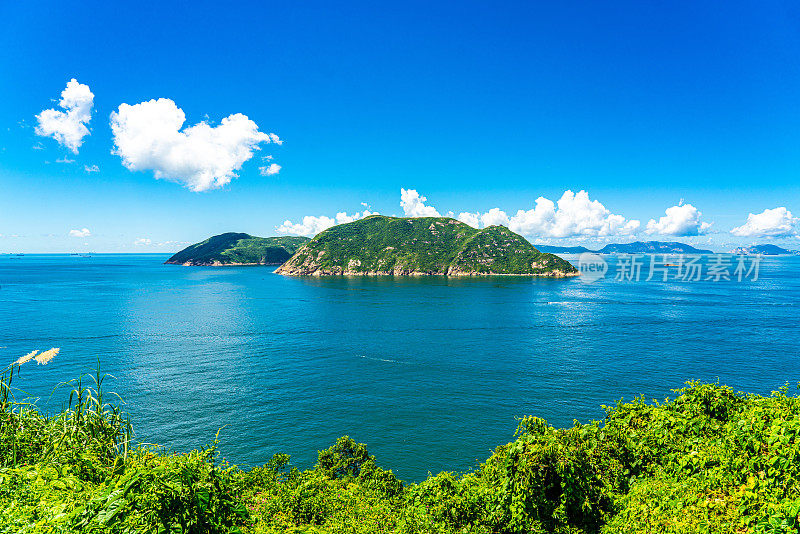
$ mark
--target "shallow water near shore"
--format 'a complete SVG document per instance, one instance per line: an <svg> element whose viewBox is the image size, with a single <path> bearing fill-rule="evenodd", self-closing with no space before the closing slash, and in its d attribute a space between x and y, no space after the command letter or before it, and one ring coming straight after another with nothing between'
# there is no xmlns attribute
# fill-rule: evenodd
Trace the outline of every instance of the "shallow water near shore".
<svg viewBox="0 0 800 534"><path fill-rule="evenodd" d="M209 444L220 427L221 452L229 461L243 465L261 465L275 452L287 452L299 467L312 467L317 453L345 433L368 445L380 464L407 480L421 480L428 472L469 470L489 455L495 446L512 440L517 416L537 415L560 427L603 417L601 406L642 394L661 399L688 379L714 380L748 392L767 394L788 382L792 393L800 377L800 257L765 258L757 281L702 282L616 281L611 276L588 285L577 279L408 277L294 278L273 274L274 267L201 268L161 265L168 255L0 256L0 347L0 357L10 361L31 350L60 346L61 354L45 368L28 364L14 384L40 399L40 407L55 412L69 393L52 387L98 366L117 377L106 385L125 399L139 440L183 451Z"/></svg>

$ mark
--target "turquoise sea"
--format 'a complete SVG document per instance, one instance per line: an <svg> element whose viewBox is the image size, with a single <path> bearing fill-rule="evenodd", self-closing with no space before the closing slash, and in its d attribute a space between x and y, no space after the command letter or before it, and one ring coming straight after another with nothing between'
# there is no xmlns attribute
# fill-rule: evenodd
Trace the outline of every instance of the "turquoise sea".
<svg viewBox="0 0 800 534"><path fill-rule="evenodd" d="M612 276L587 285L577 279L483 278L356 278L310 279L281 277L268 267L195 268L164 265L165 255L24 255L2 255L0 265L0 356L9 362L34 349L61 347L61 354L46 367L26 364L16 385L39 399L41 409L58 410L68 393L53 386L97 367L117 377L107 385L125 399L139 440L182 451L210 444L219 428L224 458L241 465L261 465L277 452L290 453L296 466L311 467L317 453L345 433L367 444L379 463L411 481L442 470L465 471L485 459L496 445L512 440L517 417L532 413L560 427L603 417L602 405L639 395L662 399L689 379L718 380L739 390L767 394L788 382L793 392L800 377L800 257L768 258L762 262L758 280L679 282L614 280Z"/></svg>

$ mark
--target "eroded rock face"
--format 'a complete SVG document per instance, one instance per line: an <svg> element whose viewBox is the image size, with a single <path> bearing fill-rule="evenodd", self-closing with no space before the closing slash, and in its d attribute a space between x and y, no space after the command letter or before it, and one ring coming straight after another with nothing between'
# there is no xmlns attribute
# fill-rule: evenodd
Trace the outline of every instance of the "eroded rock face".
<svg viewBox="0 0 800 534"><path fill-rule="evenodd" d="M561 277L578 275L578 271L568 262L552 254L541 253L522 237L506 228L497 226L479 230L449 218L402 218L373 216L358 221L333 227L321 233L302 247L275 272L279 274L301 276L358 276L363 275L426 276L432 275L467 276L504 275Z"/></svg>

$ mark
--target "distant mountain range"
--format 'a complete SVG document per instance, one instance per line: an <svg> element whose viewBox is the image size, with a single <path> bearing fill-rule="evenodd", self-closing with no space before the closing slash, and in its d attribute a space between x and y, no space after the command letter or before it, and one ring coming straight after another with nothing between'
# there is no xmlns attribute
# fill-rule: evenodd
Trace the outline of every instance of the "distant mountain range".
<svg viewBox="0 0 800 534"><path fill-rule="evenodd" d="M676 242L668 242L652 241L644 242L639 241L630 243L619 243L609 244L598 250L592 250L582 246L570 247L543 245L535 245L536 248L542 252L561 254L580 254L586 252L591 252L601 254L641 254L645 253L654 254L712 254L713 251L705 249L699 249L684 243Z"/></svg>
<svg viewBox="0 0 800 534"><path fill-rule="evenodd" d="M800 251L794 250L790 250L771 244L763 244L761 245L754 245L747 247L738 247L732 251L733 254L742 255L763 255L767 256L788 255L800 255Z"/></svg>
<svg viewBox="0 0 800 534"><path fill-rule="evenodd" d="M535 247L542 252L552 253L559 254L581 254L585 252L596 252L582 246L575 246L571 247L567 246L535 245Z"/></svg>

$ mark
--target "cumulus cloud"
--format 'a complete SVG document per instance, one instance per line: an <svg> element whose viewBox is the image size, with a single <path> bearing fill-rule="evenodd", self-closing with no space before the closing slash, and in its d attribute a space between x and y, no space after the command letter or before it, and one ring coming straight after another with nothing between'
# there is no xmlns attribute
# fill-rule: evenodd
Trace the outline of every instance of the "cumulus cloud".
<svg viewBox="0 0 800 534"><path fill-rule="evenodd" d="M482 213L460 212L457 217L458 220L476 228L498 225L508 226L514 232L540 239L574 237L587 238L627 236L637 233L640 226L640 221L627 219L620 215L613 214L598 201L590 199L588 193L582 190L577 193L567 190L556 203L543 197L537 199L534 207L529 210L519 210L513 217L497 207ZM353 216L348 216L344 213L339 213L336 218L307 216L302 223L293 223L287 220L277 229L282 233L301 235L313 235L333 225L358 219L377 213L366 210L361 214L357 213ZM427 199L416 190L401 188L401 204L405 217L441 216L434 206L425 205ZM452 217L454 213L448 212L447 216Z"/></svg>
<svg viewBox="0 0 800 534"><path fill-rule="evenodd" d="M493 208L481 215L480 218L481 222L484 227L499 225L508 226L510 223L510 219L506 213L498 208Z"/></svg>
<svg viewBox="0 0 800 534"><path fill-rule="evenodd" d="M509 226L510 220L506 212L497 208L493 208L483 214L479 213L462 212L455 218L462 222L476 228L486 227L496 225Z"/></svg>
<svg viewBox="0 0 800 534"><path fill-rule="evenodd" d="M730 232L734 235L742 237L759 237L764 238L768 237L775 238L797 236L798 232L797 226L800 219L793 217L791 212L785 207L778 207L773 209L766 209L760 214L749 214L746 222L741 226L733 228Z"/></svg>
<svg viewBox="0 0 800 534"><path fill-rule="evenodd" d="M170 99L161 98L133 105L121 104L116 112L111 113L111 127L115 146L113 153L120 156L125 167L132 171L152 171L157 179L165 179L182 184L193 191L202 191L222 187L234 179L244 163L250 159L262 143L283 144L276 134L260 132L256 123L243 114L233 114L225 118L214 128L204 121L182 129L186 118L184 112Z"/></svg>
<svg viewBox="0 0 800 534"><path fill-rule="evenodd" d="M306 236L313 236L335 225L348 223L379 213L367 210L349 215L345 212L336 213L335 217L319 216L304 216L301 223L293 223L289 220L285 220L284 223L275 229L282 234Z"/></svg>
<svg viewBox="0 0 800 534"><path fill-rule="evenodd" d="M457 220L475 228L480 228L481 222L481 218L480 213L462 212L457 216Z"/></svg>
<svg viewBox="0 0 800 534"><path fill-rule="evenodd" d="M259 169L261 176L269 176L278 174L281 169L280 165L273 163L267 166L263 166L259 167Z"/></svg>
<svg viewBox="0 0 800 534"><path fill-rule="evenodd" d="M577 193L567 190L556 203L543 197L537 199L533 208L528 210L519 210L512 217L499 208L493 208L483 213L460 212L457 217L458 220L476 228L480 228L495 225L503 225L520 234L540 238L589 237L627 236L637 233L641 224L639 220L629 220L620 215L613 214L598 201L590 199L588 193L582 190ZM439 216L438 211L433 207L424 204L427 199L415 190L401 189L401 205L406 216L416 217L423 216Z"/></svg>
<svg viewBox="0 0 800 534"><path fill-rule="evenodd" d="M96 173L100 170L97 164L89 166L90 165L84 165L84 169L86 173Z"/></svg>
<svg viewBox="0 0 800 534"><path fill-rule="evenodd" d="M90 237L91 233L89 229L88 228L85 228L81 229L71 229L69 232L69 236L73 237L82 238Z"/></svg>
<svg viewBox="0 0 800 534"><path fill-rule="evenodd" d="M35 129L35 133L40 136L53 138L61 145L67 148L76 154L83 141L84 137L91 133L86 125L90 122L94 96L87 85L81 84L74 78L67 83L66 88L62 91L59 105L64 111L53 109L46 109L36 116L38 123Z"/></svg>
<svg viewBox="0 0 800 534"><path fill-rule="evenodd" d="M635 234L640 226L639 220L628 220L620 215L613 214L598 201L590 199L588 193L582 190L577 193L567 190L556 203L542 196L537 199L533 208L528 210L519 210L512 217L499 208L493 208L484 213L461 212L458 216L458 220L476 228L498 225L508 226L512 231L525 235L540 238L591 237L622 236Z"/></svg>
<svg viewBox="0 0 800 534"><path fill-rule="evenodd" d="M152 244L152 240L148 238L139 238L135 239L134 244L136 246L147 246Z"/></svg>
<svg viewBox="0 0 800 534"><path fill-rule="evenodd" d="M425 205L427 198L420 195L415 189L405 189L401 188L401 200L400 204L406 217L440 217L439 213L434 207Z"/></svg>
<svg viewBox="0 0 800 534"><path fill-rule="evenodd" d="M682 202L677 205L666 209L665 216L660 217L658 221L651 219L647 224L646 229L646 233L681 237L702 235L708 231L712 224L700 221L702 213L690 204L683 204Z"/></svg>
<svg viewBox="0 0 800 534"><path fill-rule="evenodd" d="M528 236L561 238L570 237L596 237L630 235L638 231L640 224L639 220L628 220L620 215L613 214L598 201L590 199L588 193L582 190L577 193L566 190L556 204L543 196L536 199L534 208L527 210L519 210L509 221L509 227L512 231Z"/></svg>
<svg viewBox="0 0 800 534"><path fill-rule="evenodd" d="M63 163L68 164L73 163L76 161L72 159L68 159L65 155L64 157L57 159L56 158L56 163Z"/></svg>

